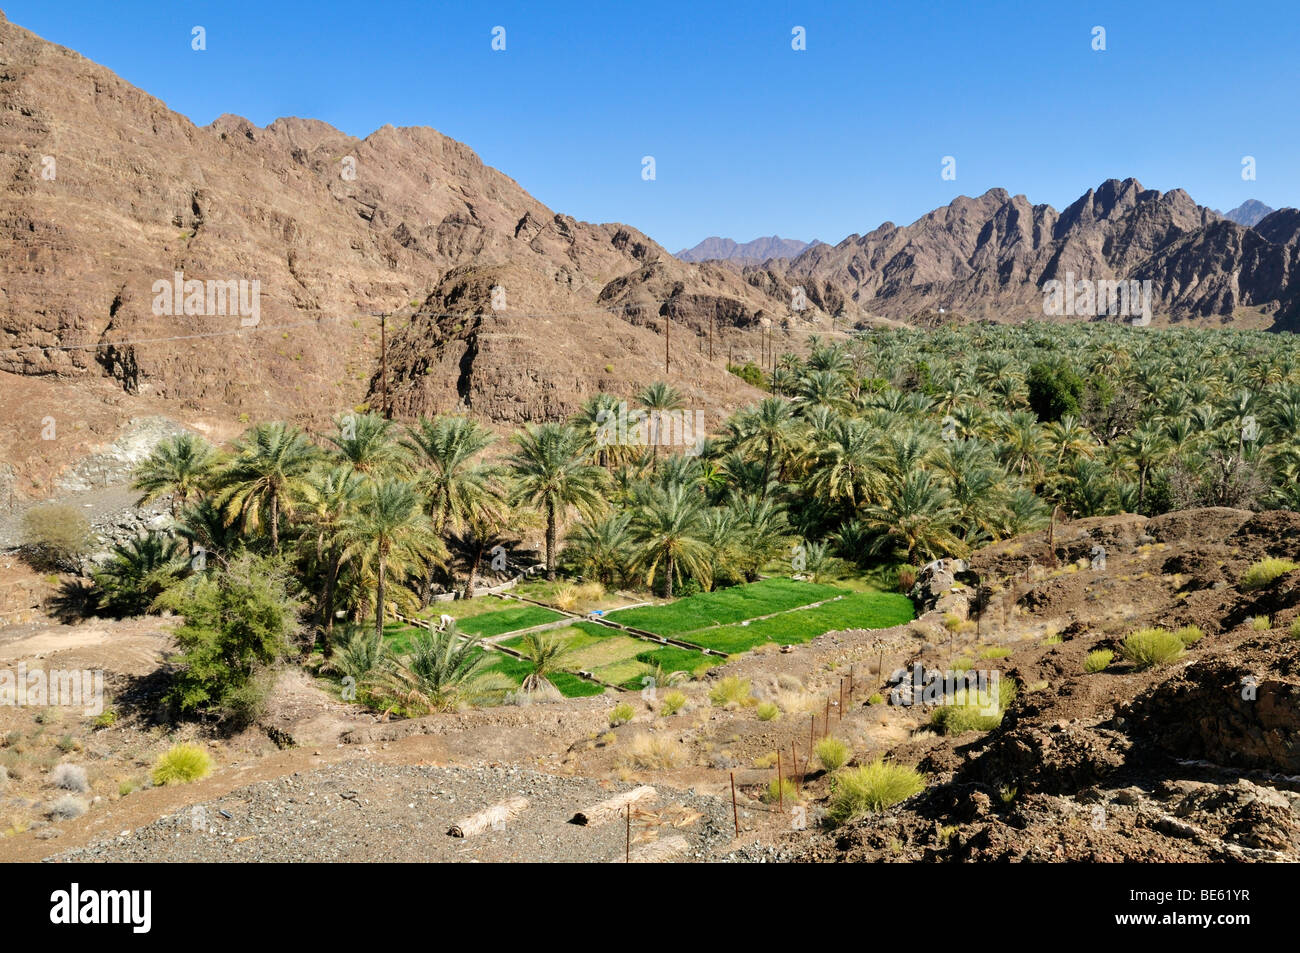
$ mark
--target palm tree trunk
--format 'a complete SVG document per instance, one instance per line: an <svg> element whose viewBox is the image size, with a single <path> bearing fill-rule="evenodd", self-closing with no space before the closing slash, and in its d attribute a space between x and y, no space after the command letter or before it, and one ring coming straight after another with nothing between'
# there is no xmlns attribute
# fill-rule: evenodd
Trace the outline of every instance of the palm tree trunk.
<svg viewBox="0 0 1300 953"><path fill-rule="evenodd" d="M377 562L377 581L375 614L376 622L376 637L382 639L384 614L385 584L385 572L386 568L384 555L379 555Z"/></svg>
<svg viewBox="0 0 1300 953"><path fill-rule="evenodd" d="M465 598L469 599L474 597L477 573L480 565L483 552L483 545L481 542L476 548L474 557L469 568L468 576L465 594Z"/></svg>
<svg viewBox="0 0 1300 953"><path fill-rule="evenodd" d="M666 598L672 599L673 595L674 567L674 560L670 553L666 559Z"/></svg>
<svg viewBox="0 0 1300 953"><path fill-rule="evenodd" d="M327 576L323 607L324 611L323 630L323 653L325 658L330 658L332 654L332 634L334 623L334 597L337 578L340 566L340 560L336 557L331 560L331 564Z"/></svg>
<svg viewBox="0 0 1300 953"><path fill-rule="evenodd" d="M554 581L556 577L555 564L555 550L557 529L556 508L553 500L548 500L547 507L546 552L547 581Z"/></svg>
<svg viewBox="0 0 1300 953"><path fill-rule="evenodd" d="M278 495L273 491L270 497L270 515L272 547L274 555L279 555L278 517L279 515Z"/></svg>

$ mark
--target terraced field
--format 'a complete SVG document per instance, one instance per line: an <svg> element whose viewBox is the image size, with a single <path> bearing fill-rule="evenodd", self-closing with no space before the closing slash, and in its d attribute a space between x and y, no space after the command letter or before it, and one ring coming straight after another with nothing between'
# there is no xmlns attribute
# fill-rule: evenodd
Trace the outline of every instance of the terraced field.
<svg viewBox="0 0 1300 953"><path fill-rule="evenodd" d="M740 622L844 595L847 591L830 586L783 578L773 578L750 584L690 596L667 604L640 607L610 612L605 617L615 622L664 636L676 636L706 627Z"/></svg>

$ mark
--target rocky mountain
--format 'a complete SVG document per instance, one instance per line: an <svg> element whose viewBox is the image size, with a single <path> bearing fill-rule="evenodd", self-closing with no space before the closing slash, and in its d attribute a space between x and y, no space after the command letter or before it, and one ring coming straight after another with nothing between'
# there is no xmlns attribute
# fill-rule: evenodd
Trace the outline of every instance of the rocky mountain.
<svg viewBox="0 0 1300 953"><path fill-rule="evenodd" d="M744 261L762 263L774 258L792 258L814 243L791 239L784 239L775 235L768 237L761 237L745 243L738 243L729 238L709 237L691 248L678 251L675 256L682 260L696 262L711 260Z"/></svg>
<svg viewBox="0 0 1300 953"><path fill-rule="evenodd" d="M720 413L755 393L724 369L728 348L756 355L759 321L790 315L789 304L727 269L681 262L631 226L584 223L547 208L465 146L430 129L384 127L359 140L317 121L287 117L262 128L233 115L200 128L108 70L0 19L0 372L75 381L108 376L130 395L164 400L194 413L319 419L380 397L380 313L387 313L389 396L400 415L463 409L498 422L541 420L570 412L596 388L627 394L664 375L664 315L671 317L672 380L698 406ZM712 362L706 344L712 322L717 340ZM808 310L797 317L815 326L819 316Z"/></svg>
<svg viewBox="0 0 1300 953"><path fill-rule="evenodd" d="M746 279L760 289L776 283L834 289L841 297L828 305L848 318L856 311L903 319L938 308L976 318L1019 320L1044 317L1044 283L1054 280L1151 280L1153 315L1174 319L1259 317L1266 326L1274 318L1289 327L1296 317L1300 286L1291 282L1300 258L1291 212L1275 212L1251 230L1195 203L1186 192L1148 190L1133 178L1106 181L1061 211L994 188L976 199L963 196L902 228L888 222L866 235L851 235L836 245L813 245L782 268L769 264L745 269Z"/></svg>
<svg viewBox="0 0 1300 953"><path fill-rule="evenodd" d="M1252 227L1275 210L1259 201L1251 199L1226 213L1217 212L1223 217L1243 226Z"/></svg>

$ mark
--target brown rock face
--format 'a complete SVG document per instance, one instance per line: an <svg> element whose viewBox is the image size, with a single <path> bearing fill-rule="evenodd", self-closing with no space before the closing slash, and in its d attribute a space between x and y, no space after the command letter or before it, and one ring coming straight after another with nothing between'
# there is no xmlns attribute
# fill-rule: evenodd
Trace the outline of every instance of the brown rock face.
<svg viewBox="0 0 1300 953"><path fill-rule="evenodd" d="M712 363L701 357L710 317L733 346L750 350L746 327L760 315L784 322L790 303L746 282L735 272L679 262L643 234L623 225L589 225L549 210L466 147L428 128L382 128L360 141L312 120L280 119L264 129L229 115L202 129L103 68L7 22L0 25L0 358L0 371L73 379L110 374L130 394L162 397L192 409L319 418L378 395L379 312L391 312L389 372L398 409L412 413L461 407L501 420L539 419L567 412L597 386L627 392L663 375L663 313L677 321L672 380L702 403L733 406L754 394L724 369L726 346ZM176 304L157 299L176 274L205 284L192 310L189 286ZM257 311L237 309L238 291L250 302L257 281ZM493 310L491 290L503 286L505 310Z"/></svg>
<svg viewBox="0 0 1300 953"><path fill-rule="evenodd" d="M976 318L1009 319L1043 318L1043 285L1052 279L1151 280L1153 313L1177 319L1234 315L1239 308L1255 308L1294 323L1300 295L1290 282L1300 259L1296 210L1277 211L1249 229L1198 205L1180 188L1166 193L1145 189L1132 179L1107 181L1060 212L996 188L975 199L963 196L902 228L889 223L863 236L853 235L836 245L813 245L790 262L783 275L788 283L827 283L843 292L842 304L829 310L850 318L855 311L903 319L940 307ZM747 269L749 276L771 268Z"/></svg>

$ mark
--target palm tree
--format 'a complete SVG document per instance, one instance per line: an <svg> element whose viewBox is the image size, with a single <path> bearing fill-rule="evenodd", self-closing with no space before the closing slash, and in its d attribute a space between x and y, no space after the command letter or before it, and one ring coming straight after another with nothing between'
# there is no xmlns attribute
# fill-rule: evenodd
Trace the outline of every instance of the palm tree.
<svg viewBox="0 0 1300 953"><path fill-rule="evenodd" d="M153 531L115 546L111 556L92 577L101 592L100 607L124 615L140 615L148 612L162 592L182 577L189 568L189 562L176 539Z"/></svg>
<svg viewBox="0 0 1300 953"><path fill-rule="evenodd" d="M657 449L663 438L663 424L661 415L666 412L678 411L684 407L684 399L680 392L665 382L655 382L644 388L637 396L637 400L650 414L646 437L652 444L652 460L657 460Z"/></svg>
<svg viewBox="0 0 1300 953"><path fill-rule="evenodd" d="M629 574L632 557L632 539L629 528L632 513L624 511L597 520L582 520L567 537L566 556L583 576L593 578L607 586L620 585Z"/></svg>
<svg viewBox="0 0 1300 953"><path fill-rule="evenodd" d="M160 496L170 494L170 510L173 517L186 505L191 495L202 489L211 475L217 456L215 449L201 436L187 431L161 441L134 472L133 487L144 492L137 505L141 505Z"/></svg>
<svg viewBox="0 0 1300 953"><path fill-rule="evenodd" d="M1169 439L1154 426L1143 426L1133 432L1122 444L1129 460L1137 467L1139 478L1137 501L1137 508L1139 512L1143 509L1149 475L1154 467L1158 466L1166 457L1170 447Z"/></svg>
<svg viewBox="0 0 1300 953"><path fill-rule="evenodd" d="M510 496L512 502L525 502L543 511L546 524L546 570L548 580L554 580L558 525L572 506L589 517L603 505L602 491L606 483L604 471L588 462L583 436L573 427L552 423L529 427L514 437L518 451L509 459L516 481Z"/></svg>
<svg viewBox="0 0 1300 953"><path fill-rule="evenodd" d="M340 460L358 472L370 475L385 473L391 475L402 475L409 463L404 448L394 439L392 422L375 413L360 414L343 414L335 420L339 433L326 438L336 449L336 453Z"/></svg>
<svg viewBox="0 0 1300 953"><path fill-rule="evenodd" d="M416 456L420 470L416 485L428 499L436 531L459 530L476 510L497 500L501 496L496 483L501 468L483 463L476 459L496 439L491 431L478 422L464 416L446 416L433 419L421 418L416 427L409 429L405 444Z"/></svg>
<svg viewBox="0 0 1300 953"><path fill-rule="evenodd" d="M898 547L906 563L915 564L918 557L936 558L940 556L964 554L966 547L953 531L960 515L950 493L929 470L908 473L899 487L880 504L868 506L863 511L863 523L881 535L882 543Z"/></svg>
<svg viewBox="0 0 1300 953"><path fill-rule="evenodd" d="M375 632L382 635L386 601L386 587L390 573L403 577L445 557L445 550L423 508L423 499L410 483L390 478L382 478L368 484L360 495L354 510L344 521L341 534L346 543L348 553L357 553L373 566L375 578Z"/></svg>
<svg viewBox="0 0 1300 953"><path fill-rule="evenodd" d="M666 598L672 598L675 580L684 574L697 578L707 586L712 574L711 550L703 535L703 514L705 503L701 494L686 486L678 484L665 488L651 486L633 515L631 526L633 539L638 548L633 566L644 571L648 586L653 587L659 568L663 566Z"/></svg>
<svg viewBox="0 0 1300 953"><path fill-rule="evenodd" d="M453 624L437 632L421 631L414 636L410 653L396 668L387 681L386 690L408 706L425 711L448 711L465 702L472 702L502 693L513 685L501 676L487 671L493 660L482 648L480 638L463 636Z"/></svg>
<svg viewBox="0 0 1300 953"><path fill-rule="evenodd" d="M348 551L344 531L347 522L361 495L364 478L352 465L345 464L315 474L300 490L299 508L314 531L314 538L305 534L304 541L311 540L309 554L325 572L325 587L318 605L323 642L323 654L328 659L332 652L335 593L341 567Z"/></svg>
<svg viewBox="0 0 1300 953"><path fill-rule="evenodd" d="M548 677L558 668L558 661L565 653L565 645L555 634L539 633L527 633L522 638L521 653L532 666L532 671L524 678L520 689L526 694L543 694L557 696L560 694Z"/></svg>
<svg viewBox="0 0 1300 953"><path fill-rule="evenodd" d="M778 455L788 449L791 441L793 415L791 403L781 398L770 397L764 399L750 412L744 416L743 436L739 442L740 449L761 449L763 465L763 495L766 495L767 487L773 476L773 467Z"/></svg>
<svg viewBox="0 0 1300 953"><path fill-rule="evenodd" d="M301 431L278 422L259 424L244 433L236 444L234 456L216 473L215 483L222 488L217 499L229 524L238 520L245 529L269 527L273 554L279 554L279 526L282 507L289 507L295 494L305 486L319 454L317 449Z"/></svg>
<svg viewBox="0 0 1300 953"><path fill-rule="evenodd" d="M783 510L769 499L750 496L733 496L726 508L731 519L736 545L736 551L733 560L748 582L756 581L761 568L785 548L788 523Z"/></svg>

